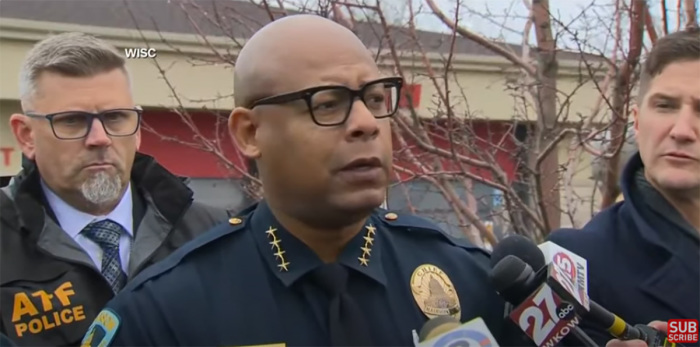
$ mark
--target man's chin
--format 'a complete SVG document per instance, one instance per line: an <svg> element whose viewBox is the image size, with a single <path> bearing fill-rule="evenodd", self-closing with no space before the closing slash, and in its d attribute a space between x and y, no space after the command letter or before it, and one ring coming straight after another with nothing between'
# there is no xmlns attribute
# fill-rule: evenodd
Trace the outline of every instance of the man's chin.
<svg viewBox="0 0 700 347"><path fill-rule="evenodd" d="M685 172L681 173L678 172L670 173L661 177L657 181L660 188L671 193L684 195L687 194L697 194L700 190L700 178L697 177L697 173L689 173Z"/></svg>
<svg viewBox="0 0 700 347"><path fill-rule="evenodd" d="M385 188L375 188L373 189L365 189L341 194L334 199L339 207L350 210L367 210L371 211L380 206L385 202L386 192Z"/></svg>

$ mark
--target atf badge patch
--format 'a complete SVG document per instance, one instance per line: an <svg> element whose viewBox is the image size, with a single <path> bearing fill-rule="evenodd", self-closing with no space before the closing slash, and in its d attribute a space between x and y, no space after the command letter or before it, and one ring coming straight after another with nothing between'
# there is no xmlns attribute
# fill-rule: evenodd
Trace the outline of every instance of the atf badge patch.
<svg viewBox="0 0 700 347"><path fill-rule="evenodd" d="M82 342L80 347L101 347L108 346L112 340L119 327L120 320L116 313L109 309L104 309L99 314L89 328L87 333Z"/></svg>
<svg viewBox="0 0 700 347"><path fill-rule="evenodd" d="M416 268L413 273L410 280L410 284L413 296L420 309L427 317L432 318L439 316L451 316L459 320L461 315L461 308L457 294L453 284L447 275L439 268L431 264L423 264Z"/></svg>

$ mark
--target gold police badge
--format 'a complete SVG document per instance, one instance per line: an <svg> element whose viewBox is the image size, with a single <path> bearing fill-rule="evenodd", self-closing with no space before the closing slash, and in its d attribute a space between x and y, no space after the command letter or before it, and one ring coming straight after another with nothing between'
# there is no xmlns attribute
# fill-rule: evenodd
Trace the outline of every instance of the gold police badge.
<svg viewBox="0 0 700 347"><path fill-rule="evenodd" d="M457 319L461 319L461 308L457 294L453 284L447 275L441 269L434 265L430 264L423 264L416 268L411 277L410 284L413 296L416 302L423 313L430 318L434 318L438 316L451 316Z"/></svg>

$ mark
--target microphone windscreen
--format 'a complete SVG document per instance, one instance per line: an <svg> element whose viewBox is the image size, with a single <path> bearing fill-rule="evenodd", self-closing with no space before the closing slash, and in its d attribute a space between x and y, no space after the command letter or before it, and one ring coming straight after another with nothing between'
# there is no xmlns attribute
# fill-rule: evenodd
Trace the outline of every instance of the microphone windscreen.
<svg viewBox="0 0 700 347"><path fill-rule="evenodd" d="M449 331L455 329L461 325L460 321L450 316L438 316L427 321L423 326L420 331L419 336L419 341L425 341Z"/></svg>
<svg viewBox="0 0 700 347"><path fill-rule="evenodd" d="M489 275L491 282L496 290L500 292L508 288L515 283L516 283L528 266L528 265L519 258L509 254L493 267Z"/></svg>
<svg viewBox="0 0 700 347"><path fill-rule="evenodd" d="M493 251L491 254L491 268L495 267L502 259L509 255L512 255L522 260L527 264L535 271L539 270L545 266L545 260L542 252L533 241L521 235L516 234L508 237L502 240L495 246Z"/></svg>

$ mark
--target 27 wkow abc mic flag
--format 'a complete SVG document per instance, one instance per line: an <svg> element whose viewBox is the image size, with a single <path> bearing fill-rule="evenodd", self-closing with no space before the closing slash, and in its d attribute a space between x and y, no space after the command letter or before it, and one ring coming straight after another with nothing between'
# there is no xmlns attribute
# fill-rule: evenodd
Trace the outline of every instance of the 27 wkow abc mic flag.
<svg viewBox="0 0 700 347"><path fill-rule="evenodd" d="M544 255L546 266L538 272L538 276L546 276L546 281L538 289L511 312L510 317L538 346L554 346L575 327L581 322L580 314L589 311L589 306L587 272L587 260L554 243L548 241L538 246Z"/></svg>

